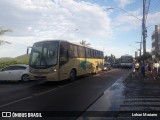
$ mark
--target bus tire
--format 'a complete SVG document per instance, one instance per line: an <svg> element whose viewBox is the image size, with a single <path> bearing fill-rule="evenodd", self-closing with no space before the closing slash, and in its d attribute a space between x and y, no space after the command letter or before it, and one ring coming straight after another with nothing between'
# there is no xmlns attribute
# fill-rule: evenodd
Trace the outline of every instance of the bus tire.
<svg viewBox="0 0 160 120"><path fill-rule="evenodd" d="M98 74L98 66L96 66L94 73L95 75Z"/></svg>
<svg viewBox="0 0 160 120"><path fill-rule="evenodd" d="M69 80L72 81L76 80L76 70L74 69L73 68L70 72L70 76Z"/></svg>

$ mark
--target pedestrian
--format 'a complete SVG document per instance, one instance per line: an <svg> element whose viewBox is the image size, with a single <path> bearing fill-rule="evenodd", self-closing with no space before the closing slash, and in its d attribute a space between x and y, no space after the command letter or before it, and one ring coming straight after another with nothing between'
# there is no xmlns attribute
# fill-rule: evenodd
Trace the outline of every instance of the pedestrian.
<svg viewBox="0 0 160 120"><path fill-rule="evenodd" d="M141 67L141 73L144 78L145 76L145 62L143 60Z"/></svg>
<svg viewBox="0 0 160 120"><path fill-rule="evenodd" d="M148 73L148 62L146 62L145 65L145 74L147 77Z"/></svg>
<svg viewBox="0 0 160 120"><path fill-rule="evenodd" d="M152 76L152 66L150 62L148 65L148 76Z"/></svg>
<svg viewBox="0 0 160 120"><path fill-rule="evenodd" d="M140 66L138 61L136 61L134 67L134 69L137 76L139 71Z"/></svg>
<svg viewBox="0 0 160 120"><path fill-rule="evenodd" d="M158 77L159 64L155 59L153 65L153 71L152 69L153 73L153 77L156 81L157 80L159 76Z"/></svg>
<svg viewBox="0 0 160 120"><path fill-rule="evenodd" d="M154 67L156 70L158 74L159 64L155 59Z"/></svg>

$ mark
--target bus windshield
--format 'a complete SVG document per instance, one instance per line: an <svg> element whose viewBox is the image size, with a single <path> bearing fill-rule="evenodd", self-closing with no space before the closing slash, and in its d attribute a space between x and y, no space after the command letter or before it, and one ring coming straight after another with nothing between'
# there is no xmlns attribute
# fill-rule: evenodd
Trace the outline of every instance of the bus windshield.
<svg viewBox="0 0 160 120"><path fill-rule="evenodd" d="M133 59L132 57L128 56L125 56L121 57L121 62L124 63L132 63Z"/></svg>
<svg viewBox="0 0 160 120"><path fill-rule="evenodd" d="M29 64L31 67L38 68L45 68L53 66L57 64L58 54L58 45L59 45L57 41L53 41L51 42L42 42L36 43L34 44L31 52Z"/></svg>

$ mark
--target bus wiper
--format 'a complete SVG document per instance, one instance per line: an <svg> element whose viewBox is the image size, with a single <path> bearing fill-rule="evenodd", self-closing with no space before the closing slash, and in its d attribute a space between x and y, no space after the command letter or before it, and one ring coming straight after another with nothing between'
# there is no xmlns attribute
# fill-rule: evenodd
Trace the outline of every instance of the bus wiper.
<svg viewBox="0 0 160 120"><path fill-rule="evenodd" d="M34 66L38 61L39 59L40 61L39 57L40 59L40 55L38 55L33 63Z"/></svg>
<svg viewBox="0 0 160 120"><path fill-rule="evenodd" d="M33 65L37 65L36 64L39 60L40 64L38 65L42 65L41 64L43 61L43 63L46 67L48 65L44 58L44 56L40 57L40 55L38 55L35 60L33 64ZM41 58L41 59L40 60L40 58ZM41 60L42 60L42 61L41 61Z"/></svg>
<svg viewBox="0 0 160 120"><path fill-rule="evenodd" d="M43 61L46 66L48 65L44 58L44 56L42 56L42 60L41 63Z"/></svg>

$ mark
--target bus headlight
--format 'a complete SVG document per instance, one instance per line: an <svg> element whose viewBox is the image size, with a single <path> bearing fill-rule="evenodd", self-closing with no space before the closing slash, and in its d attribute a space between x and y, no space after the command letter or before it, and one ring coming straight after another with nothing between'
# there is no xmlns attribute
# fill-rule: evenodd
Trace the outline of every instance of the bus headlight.
<svg viewBox="0 0 160 120"><path fill-rule="evenodd" d="M51 68L50 71L56 72L58 70L55 68Z"/></svg>

